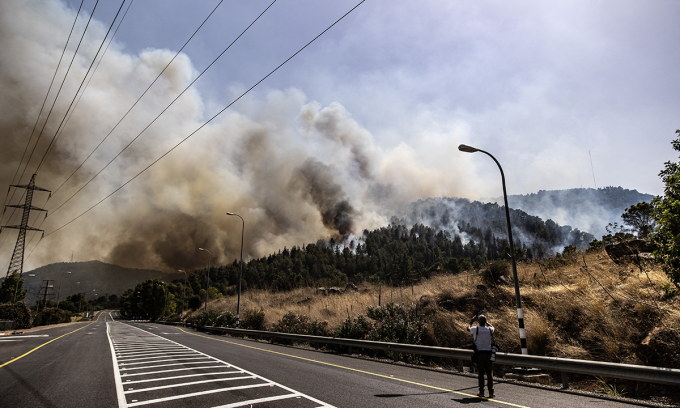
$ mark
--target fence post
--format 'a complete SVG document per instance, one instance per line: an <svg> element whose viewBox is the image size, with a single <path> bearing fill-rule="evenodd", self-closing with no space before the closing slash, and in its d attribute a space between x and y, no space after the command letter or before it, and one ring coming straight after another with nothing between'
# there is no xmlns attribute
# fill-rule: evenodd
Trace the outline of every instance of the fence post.
<svg viewBox="0 0 680 408"><path fill-rule="evenodd" d="M569 385L567 373L565 372L561 372L562 384L562 389L569 389Z"/></svg>

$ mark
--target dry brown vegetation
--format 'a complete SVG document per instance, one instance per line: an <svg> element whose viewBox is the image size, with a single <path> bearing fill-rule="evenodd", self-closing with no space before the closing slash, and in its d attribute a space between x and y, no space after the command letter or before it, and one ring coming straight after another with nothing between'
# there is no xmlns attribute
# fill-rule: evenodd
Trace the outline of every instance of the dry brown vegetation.
<svg viewBox="0 0 680 408"><path fill-rule="evenodd" d="M680 295L668 298L660 287L670 282L657 263L617 265L602 251L555 259L547 262L518 264L518 272L527 332L528 350L532 354L680 368L680 357L675 350L680 341ZM364 284L356 291L347 291L340 295L323 295L314 288L301 288L289 292L247 291L242 294L241 311L252 309L264 310L268 325L277 321L288 312L307 315L314 320L327 320L331 329L339 326L345 318L365 312L366 307L380 303L416 304L431 322L426 343L439 346L462 347L472 342L466 328L470 318L478 313L485 313L497 331L496 340L505 352L519 352L519 334L514 289L513 285L485 284L484 271L470 271L457 274L442 274L410 287L392 287ZM230 296L210 303L208 308L236 313L236 296Z"/></svg>

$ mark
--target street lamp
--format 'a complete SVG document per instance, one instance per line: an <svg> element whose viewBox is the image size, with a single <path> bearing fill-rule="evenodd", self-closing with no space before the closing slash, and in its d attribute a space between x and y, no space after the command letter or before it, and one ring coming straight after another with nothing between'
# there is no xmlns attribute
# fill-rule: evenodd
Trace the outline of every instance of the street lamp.
<svg viewBox="0 0 680 408"><path fill-rule="evenodd" d="M165 288L165 297L164 306L162 314L161 319L164 319L165 313L167 307L168 291L168 284L165 282L160 282L164 284Z"/></svg>
<svg viewBox="0 0 680 408"><path fill-rule="evenodd" d="M206 273L206 298L205 309L203 310L207 311L208 296L209 286L209 273L211 262L211 254L209 250L201 248L199 248L199 250L208 252L209 254L209 264L208 269Z"/></svg>
<svg viewBox="0 0 680 408"><path fill-rule="evenodd" d="M71 272L69 271L64 273L63 273L60 278L59 291L58 290L57 306L58 310L59 308L59 302L60 296L61 284L63 277L63 275L67 274L71 274Z"/></svg>
<svg viewBox="0 0 680 408"><path fill-rule="evenodd" d="M226 214L232 216L238 216L242 221L242 237L240 257L240 270L238 286L237 310L236 323L236 328L240 327L240 305L241 289L241 285L243 269L243 260L242 255L243 251L244 229L244 222L243 218L239 215L231 212L227 212Z"/></svg>
<svg viewBox="0 0 680 408"><path fill-rule="evenodd" d="M179 272L183 272L185 275L185 279L183 291L183 297L182 312L182 316L184 313L185 295L186 290L186 286L187 276L188 276L186 272L182 270L178 270Z"/></svg>
<svg viewBox="0 0 680 408"><path fill-rule="evenodd" d="M483 150L463 144L458 147L459 151L470 153L481 152L492 158L497 165L501 173L506 217L512 264L516 300L516 304L518 316L521 348L522 355L527 355L528 353L526 339L526 335L523 316L518 278L517 271L515 253L511 227L509 210L504 173L500 164L493 155Z"/></svg>

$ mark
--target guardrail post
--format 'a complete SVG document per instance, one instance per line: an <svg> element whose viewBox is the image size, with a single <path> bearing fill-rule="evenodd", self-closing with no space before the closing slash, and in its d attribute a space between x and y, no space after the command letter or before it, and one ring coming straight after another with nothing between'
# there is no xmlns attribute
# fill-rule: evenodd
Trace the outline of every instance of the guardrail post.
<svg viewBox="0 0 680 408"><path fill-rule="evenodd" d="M568 389L569 387L568 377L566 372L561 372L562 384L562 389Z"/></svg>
<svg viewBox="0 0 680 408"><path fill-rule="evenodd" d="M352 355L352 346L349 346L348 353L350 355Z"/></svg>
<svg viewBox="0 0 680 408"><path fill-rule="evenodd" d="M464 373L464 361L461 359L457 359L458 371L462 373L463 371Z"/></svg>
<svg viewBox="0 0 680 408"><path fill-rule="evenodd" d="M393 360L394 362L398 362L399 360L399 354L397 352L393 352Z"/></svg>

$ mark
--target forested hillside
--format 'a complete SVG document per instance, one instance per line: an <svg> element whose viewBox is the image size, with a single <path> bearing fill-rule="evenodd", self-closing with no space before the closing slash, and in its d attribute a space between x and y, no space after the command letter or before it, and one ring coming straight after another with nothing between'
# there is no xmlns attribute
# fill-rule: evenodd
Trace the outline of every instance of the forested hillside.
<svg viewBox="0 0 680 408"><path fill-rule="evenodd" d="M369 282L395 285L407 285L434 274L446 271L456 272L476 268L484 268L491 260L508 259L509 244L506 237L504 214L501 222L499 214L505 211L495 204L470 203L466 200L442 199L446 202L456 201L459 209L464 207L471 218L464 225L460 225L455 234L443 229L417 224L410 228L399 224L394 224L371 231L365 230L361 236L338 243L331 239L302 247L285 248L277 253L244 263L242 288L259 288L277 291L309 286L343 286L349 283ZM513 230L518 233L515 242L518 260L547 256L551 247L560 247L564 243L584 248L593 239L592 235L531 216L519 210L512 210ZM222 294L230 293L238 282L240 264L235 261L231 264L212 268L210 272L211 286L215 286ZM190 276L186 297L197 296L205 285L205 269ZM449 223L454 217L446 218L446 210L441 225L452 227ZM533 241L525 243L521 237L533 236ZM172 289L178 294L180 285ZM205 297L204 290L200 296Z"/></svg>
<svg viewBox="0 0 680 408"><path fill-rule="evenodd" d="M484 203L458 198L430 198L412 203L406 209L402 210L403 216L395 217L391 220L393 224L413 225L421 224L447 232L452 236L461 235L464 242L473 239L480 243L481 236L491 252L490 258L494 259L498 256L492 243L493 239L500 237L507 240L507 225L504 207L494 203ZM586 248L588 243L595 238L592 234L575 229L568 225L560 225L554 221L549 219L545 221L537 216L529 214L522 210L513 209L510 204L510 215L513 231L513 237L532 250L535 256L543 258L553 253L561 251L565 246L574 246L578 248Z"/></svg>
<svg viewBox="0 0 680 408"><path fill-rule="evenodd" d="M616 222L621 223L621 215L626 208L641 202L650 202L654 196L619 187L606 187L596 189L586 188L546 191L524 195L512 195L508 197L509 207L519 209L544 219L551 219L559 223L590 232L598 238L606 234L605 228L607 224ZM487 201L503 202L501 198L495 198Z"/></svg>

